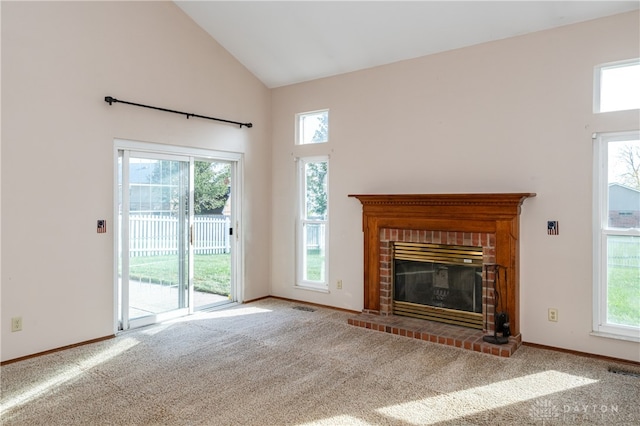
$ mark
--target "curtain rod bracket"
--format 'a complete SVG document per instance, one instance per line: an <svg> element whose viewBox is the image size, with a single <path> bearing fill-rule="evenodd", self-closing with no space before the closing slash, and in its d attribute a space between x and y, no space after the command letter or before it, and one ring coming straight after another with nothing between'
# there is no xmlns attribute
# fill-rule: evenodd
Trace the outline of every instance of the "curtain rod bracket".
<svg viewBox="0 0 640 426"><path fill-rule="evenodd" d="M185 115L188 120L191 117L196 117L216 121L232 124L237 124L241 128L244 126L248 128L252 128L254 124L250 123L245 123L234 121L211 117L190 113L183 112L169 109L141 104L125 101L119 100L111 96L107 96L103 99L110 105L114 103L122 103L131 105L141 107L174 113L178 114Z"/></svg>

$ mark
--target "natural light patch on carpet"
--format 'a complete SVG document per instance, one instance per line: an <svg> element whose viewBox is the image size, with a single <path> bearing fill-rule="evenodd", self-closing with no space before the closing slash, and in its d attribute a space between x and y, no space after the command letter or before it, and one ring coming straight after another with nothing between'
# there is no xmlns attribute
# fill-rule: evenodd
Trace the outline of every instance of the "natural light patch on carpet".
<svg viewBox="0 0 640 426"><path fill-rule="evenodd" d="M189 315L165 321L162 322L162 325L169 325L177 323L182 323L198 321L205 319L228 318L258 314L269 313L273 312L273 310L255 307L241 307L239 308L223 309L211 311L205 311L199 312L193 315Z"/></svg>
<svg viewBox="0 0 640 426"><path fill-rule="evenodd" d="M138 340L131 338L123 338L101 352L65 369L59 373L45 380L26 389L22 393L3 402L0 406L0 413L8 413L11 409L29 402L39 397L48 393L57 387L83 374L85 371L95 367L113 358L120 355L138 344Z"/></svg>
<svg viewBox="0 0 640 426"><path fill-rule="evenodd" d="M227 318L243 316L255 314L268 313L272 312L272 310L254 307L241 307L243 308L226 309L211 311L207 311L199 312L193 315L188 315L163 321L163 322L153 325L149 328L141 330L140 333L147 335L154 335L169 329L173 325L179 323L183 323L220 318ZM137 332L137 330L133 330L132 331Z"/></svg>
<svg viewBox="0 0 640 426"><path fill-rule="evenodd" d="M272 312L272 310L262 308L254 307L242 307L226 310L213 311L204 313L203 312L203 316L207 318L226 318L257 314L268 313ZM199 318L193 317L194 321Z"/></svg>
<svg viewBox="0 0 640 426"><path fill-rule="evenodd" d="M299 426L334 426L338 425L361 426L371 426L371 423L366 422L360 419L347 415L340 415L336 416L302 424Z"/></svg>
<svg viewBox="0 0 640 426"><path fill-rule="evenodd" d="M596 383L596 380L551 370L464 390L381 408L376 410L379 413L411 424L424 425L457 419L513 404L518 403L578 387Z"/></svg>
<svg viewBox="0 0 640 426"><path fill-rule="evenodd" d="M153 325L149 328L143 329L139 331L141 335L142 334L152 336L160 333L171 328L172 324L173 323L166 322L165 323L161 323L159 324ZM133 332L138 332L134 328Z"/></svg>

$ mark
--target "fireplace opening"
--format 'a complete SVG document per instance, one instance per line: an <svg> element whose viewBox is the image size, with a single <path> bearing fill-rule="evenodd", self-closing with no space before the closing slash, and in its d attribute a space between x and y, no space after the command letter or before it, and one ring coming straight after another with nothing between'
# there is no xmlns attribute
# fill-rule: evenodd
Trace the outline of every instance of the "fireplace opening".
<svg viewBox="0 0 640 426"><path fill-rule="evenodd" d="M484 325L482 292L483 288L483 277L482 273L483 257L483 247L401 242L393 242L393 314L431 320L473 328L482 329Z"/></svg>

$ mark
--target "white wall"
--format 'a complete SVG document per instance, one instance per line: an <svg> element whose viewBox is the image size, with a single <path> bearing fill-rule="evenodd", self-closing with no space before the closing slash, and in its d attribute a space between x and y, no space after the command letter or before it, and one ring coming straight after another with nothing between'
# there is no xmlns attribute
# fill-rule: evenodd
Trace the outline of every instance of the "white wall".
<svg viewBox="0 0 640 426"><path fill-rule="evenodd" d="M273 90L273 189L272 294L359 311L363 305L363 277L361 204L347 194L384 193L533 192L538 196L524 202L521 219L521 330L524 341L545 345L640 361L640 344L589 336L592 326L592 133L640 128L638 111L593 115L592 110L593 69L597 64L639 57L639 14L635 12L425 57ZM295 156L330 153L330 294L294 289ZM294 147L294 113L330 108L330 144ZM546 235L546 220L560 221L560 236ZM558 308L559 323L547 322L547 308ZM336 290L335 283L343 279L343 290Z"/></svg>
<svg viewBox="0 0 640 426"><path fill-rule="evenodd" d="M244 197L244 233L247 262L244 297L252 300L269 294L270 190L270 91L171 2L2 2L2 267L1 358L5 360L113 334L114 315L113 236L113 139L118 138L238 152L244 153L245 166ZM249 129L119 104L110 106L103 101L107 94L120 99L233 120L253 122L254 128ZM23 331L11 333L9 325L12 316L23 316ZM108 234L96 234L96 219L108 219Z"/></svg>

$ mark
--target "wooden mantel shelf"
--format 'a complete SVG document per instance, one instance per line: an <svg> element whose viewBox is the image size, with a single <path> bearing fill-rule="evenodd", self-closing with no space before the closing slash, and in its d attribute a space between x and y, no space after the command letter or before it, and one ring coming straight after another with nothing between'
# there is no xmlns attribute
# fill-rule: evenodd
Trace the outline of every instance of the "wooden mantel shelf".
<svg viewBox="0 0 640 426"><path fill-rule="evenodd" d="M430 211L437 215L439 213L443 216L450 216L452 209L459 215L468 215L476 218L482 216L494 218L503 215L507 216L518 215L523 201L527 198L536 196L536 193L478 193L462 194L352 194L348 196L360 199L365 211L392 211L399 212L416 209Z"/></svg>
<svg viewBox="0 0 640 426"><path fill-rule="evenodd" d="M507 283L509 290L507 308L511 322L511 329L514 334L519 334L519 218L521 206L525 199L536 196L536 193L477 193L461 194L358 194L348 196L359 199L363 206L364 258L364 312L380 312L380 278L379 271L380 231L385 228L419 230L491 233L496 235L496 262L508 269Z"/></svg>

